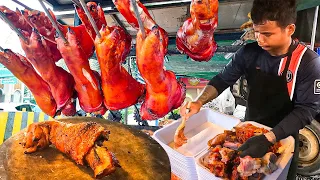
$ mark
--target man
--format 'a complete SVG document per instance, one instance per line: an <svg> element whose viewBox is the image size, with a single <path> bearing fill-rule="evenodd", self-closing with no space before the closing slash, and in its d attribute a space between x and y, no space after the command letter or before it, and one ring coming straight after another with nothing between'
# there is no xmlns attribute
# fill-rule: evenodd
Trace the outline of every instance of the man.
<svg viewBox="0 0 320 180"><path fill-rule="evenodd" d="M257 136L251 138L239 148L241 157L248 155L252 157L262 157L267 151L272 144L291 135L296 139L294 156L291 165L287 179L294 179L296 174L298 154L298 131L310 123L319 111L320 97L320 59L317 54L303 45L292 40L292 36L295 31L296 11L296 4L295 0L254 0L251 13L255 35L257 42L251 43L246 45L237 51L232 61L216 76L212 78L196 101L192 102L188 114L185 114L186 106L181 107L181 114L187 118L199 112L200 108L205 104L215 98L228 87L232 85L244 74L248 82L249 92L245 120L255 121L273 128L271 131L263 135Z"/></svg>

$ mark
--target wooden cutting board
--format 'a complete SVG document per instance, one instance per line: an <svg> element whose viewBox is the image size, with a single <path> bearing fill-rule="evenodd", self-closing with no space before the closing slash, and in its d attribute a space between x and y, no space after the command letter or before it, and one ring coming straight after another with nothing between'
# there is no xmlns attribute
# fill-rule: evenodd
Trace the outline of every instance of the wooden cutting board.
<svg viewBox="0 0 320 180"><path fill-rule="evenodd" d="M142 180L169 180L171 176L170 162L166 153L158 143L146 134L140 131L121 124L98 118L91 118L77 117L75 118L61 119L58 121L73 123L77 123L91 121L99 123L111 131L110 138L108 142L108 149L114 152L122 167L117 169L116 172L102 179L123 180L129 179ZM75 164L72 160L52 147L30 154L24 154L24 150L21 144L25 130L23 130L5 141L0 147L0 179L14 180L18 180L22 179L27 180L44 180L48 179L53 180L74 180L93 179L93 172L90 167L83 166Z"/></svg>

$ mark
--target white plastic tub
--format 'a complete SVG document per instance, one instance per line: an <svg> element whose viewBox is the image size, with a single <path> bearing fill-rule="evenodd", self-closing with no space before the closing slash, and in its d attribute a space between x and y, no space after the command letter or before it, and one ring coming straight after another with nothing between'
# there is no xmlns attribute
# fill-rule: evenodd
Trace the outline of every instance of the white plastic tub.
<svg viewBox="0 0 320 180"><path fill-rule="evenodd" d="M214 111L210 109L202 109L199 113L189 118L186 124L185 133L186 137L188 138L188 142L176 150L172 148L174 135L177 128L181 122L181 120L172 123L159 130L154 133L153 137L164 149L167 153L169 157L171 165L172 172L176 175L184 180L194 180L198 179L198 174L196 168L196 164L195 160L197 155L207 149L207 142L211 139L218 134L223 132L226 129L230 130L235 126L240 123L239 119Z"/></svg>

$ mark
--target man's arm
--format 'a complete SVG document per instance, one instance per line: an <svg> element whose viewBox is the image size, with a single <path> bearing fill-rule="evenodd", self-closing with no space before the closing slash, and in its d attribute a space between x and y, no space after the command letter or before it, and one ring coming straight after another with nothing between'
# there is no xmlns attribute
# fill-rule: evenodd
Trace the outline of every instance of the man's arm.
<svg viewBox="0 0 320 180"><path fill-rule="evenodd" d="M294 108L292 112L287 116L276 126L272 130L272 131L276 137L277 142L278 141L296 133L310 123L314 118L319 111L320 105L320 94L316 94L314 91L316 87L315 81L320 79L320 57L317 57L310 60L306 59L302 61L298 71L294 99ZM309 55L305 54L305 56L310 56L310 52Z"/></svg>
<svg viewBox="0 0 320 180"><path fill-rule="evenodd" d="M203 90L199 96L197 97L196 102L202 103L201 104L201 106L209 102L214 99L218 96L218 92L216 88L215 87L211 85L207 85Z"/></svg>
<svg viewBox="0 0 320 180"><path fill-rule="evenodd" d="M196 100L196 102L200 102L203 105L209 102L214 99L220 94L227 88L235 83L244 73L245 65L244 52L246 47L244 47L237 51L233 58L220 73L211 79L200 95Z"/></svg>

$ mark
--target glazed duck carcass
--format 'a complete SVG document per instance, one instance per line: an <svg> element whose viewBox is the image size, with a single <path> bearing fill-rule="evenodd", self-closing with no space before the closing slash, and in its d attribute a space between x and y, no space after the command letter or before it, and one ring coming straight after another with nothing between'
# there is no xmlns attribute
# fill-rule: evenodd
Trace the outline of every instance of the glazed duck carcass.
<svg viewBox="0 0 320 180"><path fill-rule="evenodd" d="M114 5L115 5L118 10L124 17L129 24L134 28L138 30L139 28L138 20L134 14L134 11L132 6L130 2L130 0L113 0ZM137 5L139 13L143 23L144 28L148 34L151 30L152 30L156 23L153 19L145 6L138 0L136 0ZM160 34L162 46L165 47L165 55L167 52L168 40L167 33L165 30L160 27L158 27Z"/></svg>
<svg viewBox="0 0 320 180"><path fill-rule="evenodd" d="M87 5L87 8L94 20L96 25L99 30L101 29L103 25L107 26L107 23L105 19L104 12L101 6L96 4L95 2L89 2L85 5ZM76 10L80 20L82 21L85 26L87 30L87 31L91 36L93 40L95 40L96 34L91 24L82 7L78 6L74 6L76 7Z"/></svg>
<svg viewBox="0 0 320 180"><path fill-rule="evenodd" d="M139 1L136 1L139 14L142 21L143 27L137 26L137 18L135 17L133 7L129 0L113 0L114 3L119 11L134 28L140 27L136 39L136 50L137 63L139 71L146 84L146 96L140 110L140 114L143 120L154 120L162 117L169 113L172 110L179 107L184 100L186 91L183 83L178 82L173 72L164 70L164 57L167 51L168 39L167 33L154 22L147 10ZM146 34L142 34L143 30Z"/></svg>
<svg viewBox="0 0 320 180"><path fill-rule="evenodd" d="M94 47L93 40L88 32L85 24L82 24L78 26L71 26L63 25L57 22L55 17L52 11L48 10L55 21L58 25L59 29L63 32L64 36L67 34L69 28L70 28L74 31L76 35L79 40L80 45L83 49L86 55L87 59L91 57L93 55L94 51ZM56 30L52 25L52 24L47 16L42 12L38 11L38 13L29 13L28 17L32 25L43 35L44 34L40 32L47 32L48 35L50 35L50 40L51 38L54 43L55 39ZM57 45L55 44L56 49Z"/></svg>
<svg viewBox="0 0 320 180"><path fill-rule="evenodd" d="M31 34L32 32L32 28L37 28L41 35L45 37L46 44L50 50L51 54L52 54L55 61L56 62L60 60L62 58L60 53L57 48L55 42L54 44L54 39L55 31L51 24L48 20L46 16L42 12L35 10L28 10L26 9L22 11L16 9L16 11L13 11L8 8L4 6L0 6L0 9L13 24L16 28L20 29L27 32Z"/></svg>
<svg viewBox="0 0 320 180"><path fill-rule="evenodd" d="M50 91L50 89L48 85L37 73L32 66L26 59L26 58L19 54L15 54L15 53L8 49L7 49L3 51L5 52L0 52L0 63L2 64L12 72L15 77L16 77L28 87L32 93L36 101L36 102L43 112L53 117L55 115L56 111L57 108L56 103Z"/></svg>
<svg viewBox="0 0 320 180"><path fill-rule="evenodd" d="M185 98L186 92L185 85L182 83L177 81L175 74L171 71L167 71L163 69L164 64L165 48L161 42L160 36L160 32L157 26L155 26L152 31L148 33L145 39L142 36L141 30L138 32L137 37L137 52L136 52L138 68L142 76L146 83L146 97L141 107L140 113L143 120L152 120L160 118L166 115L172 110L177 108L181 105Z"/></svg>
<svg viewBox="0 0 320 180"><path fill-rule="evenodd" d="M79 41L79 44L82 48L86 56L85 58L88 59L93 55L94 51L94 43L92 38L87 29L85 24L82 24L78 26L73 26L63 25L56 21L56 19L53 13L49 10L50 13L54 20L58 25L60 30L62 31L64 36L68 33L68 29L70 29L74 32L76 36Z"/></svg>
<svg viewBox="0 0 320 180"><path fill-rule="evenodd" d="M33 31L32 30L32 28L28 22L25 18L21 13L19 9L16 9L16 11L14 11L10 9L5 6L0 6L0 11L4 13L9 20L13 23L13 25L19 29L29 32Z"/></svg>
<svg viewBox="0 0 320 180"><path fill-rule="evenodd" d="M55 62L59 61L62 57L58 49L54 39L56 32L54 28L50 22L47 16L42 12L35 10L30 11L26 10L22 11L23 12L23 16L29 21L29 25L30 23L34 29L35 27L39 33L43 36L44 36L46 40L46 44L50 50L51 53ZM31 33L30 30L29 33Z"/></svg>
<svg viewBox="0 0 320 180"><path fill-rule="evenodd" d="M214 40L214 32L217 27L218 19L218 0L192 0L190 7L191 18L187 19L177 33L176 40L177 47L179 51L186 54L194 60L199 61L209 61L213 56L217 48L217 44Z"/></svg>
<svg viewBox="0 0 320 180"><path fill-rule="evenodd" d="M57 104L57 110L62 110L65 115L75 115L75 107L71 101L73 96L74 90L74 81L72 76L67 72L60 67L56 66L52 55L49 49L47 48L46 43L40 36L39 33L34 30L30 35L28 32L22 32L27 39L27 43L21 39L20 40L22 47L27 57L27 59L39 73L43 80L47 82L50 88L52 94ZM72 109L66 109L66 107L70 107Z"/></svg>
<svg viewBox="0 0 320 180"><path fill-rule="evenodd" d="M101 38L96 37L95 43L96 51L101 70L102 86L104 97L105 106L111 110L117 110L122 109L128 107L137 103L142 96L145 90L145 87L137 81L127 72L125 68L121 66L122 62L124 61L130 50L131 44L131 39L130 35L126 34L124 30L120 27L109 27L105 26L100 30Z"/></svg>
<svg viewBox="0 0 320 180"><path fill-rule="evenodd" d="M34 28L45 38L46 44L50 50L55 62L59 61L62 57L59 51L55 42L55 38L56 30L53 26L48 17L43 12L36 10L28 10L26 9L22 11L17 10L16 12L9 9L1 5L0 10L5 13L6 17L14 24L16 28L20 29L29 33L30 35L32 32L32 28ZM85 52L88 58L92 56L94 52L94 45L93 40L90 35L87 31L87 26L90 30L90 24L82 24L78 26L72 26L71 28L76 34L80 42L81 46ZM66 35L69 26L63 25L58 22L59 29ZM54 15L50 9L49 11L52 17L56 20ZM83 13L82 11L77 14Z"/></svg>
<svg viewBox="0 0 320 180"><path fill-rule="evenodd" d="M58 48L62 55L65 61L67 66L75 81L75 89L77 92L81 108L86 112L94 112L101 111L101 114L104 114L106 110L103 103L103 97L100 85L100 76L96 76L94 72L90 69L89 62L83 50L79 44L79 42L74 32L70 28L66 35L67 42L65 42L60 36L56 38Z"/></svg>
<svg viewBox="0 0 320 180"><path fill-rule="evenodd" d="M93 169L95 178L101 178L112 173L117 169L115 168L120 166L113 153L108 150L106 146L106 141L108 140L110 132L100 125L94 122L90 122L75 124L69 124L56 121L45 121L47 122L34 123L29 126L25 137L23 143L25 149L25 153L32 153L38 150L46 148L52 144L61 152L67 155L78 164L81 165L87 164Z"/></svg>

